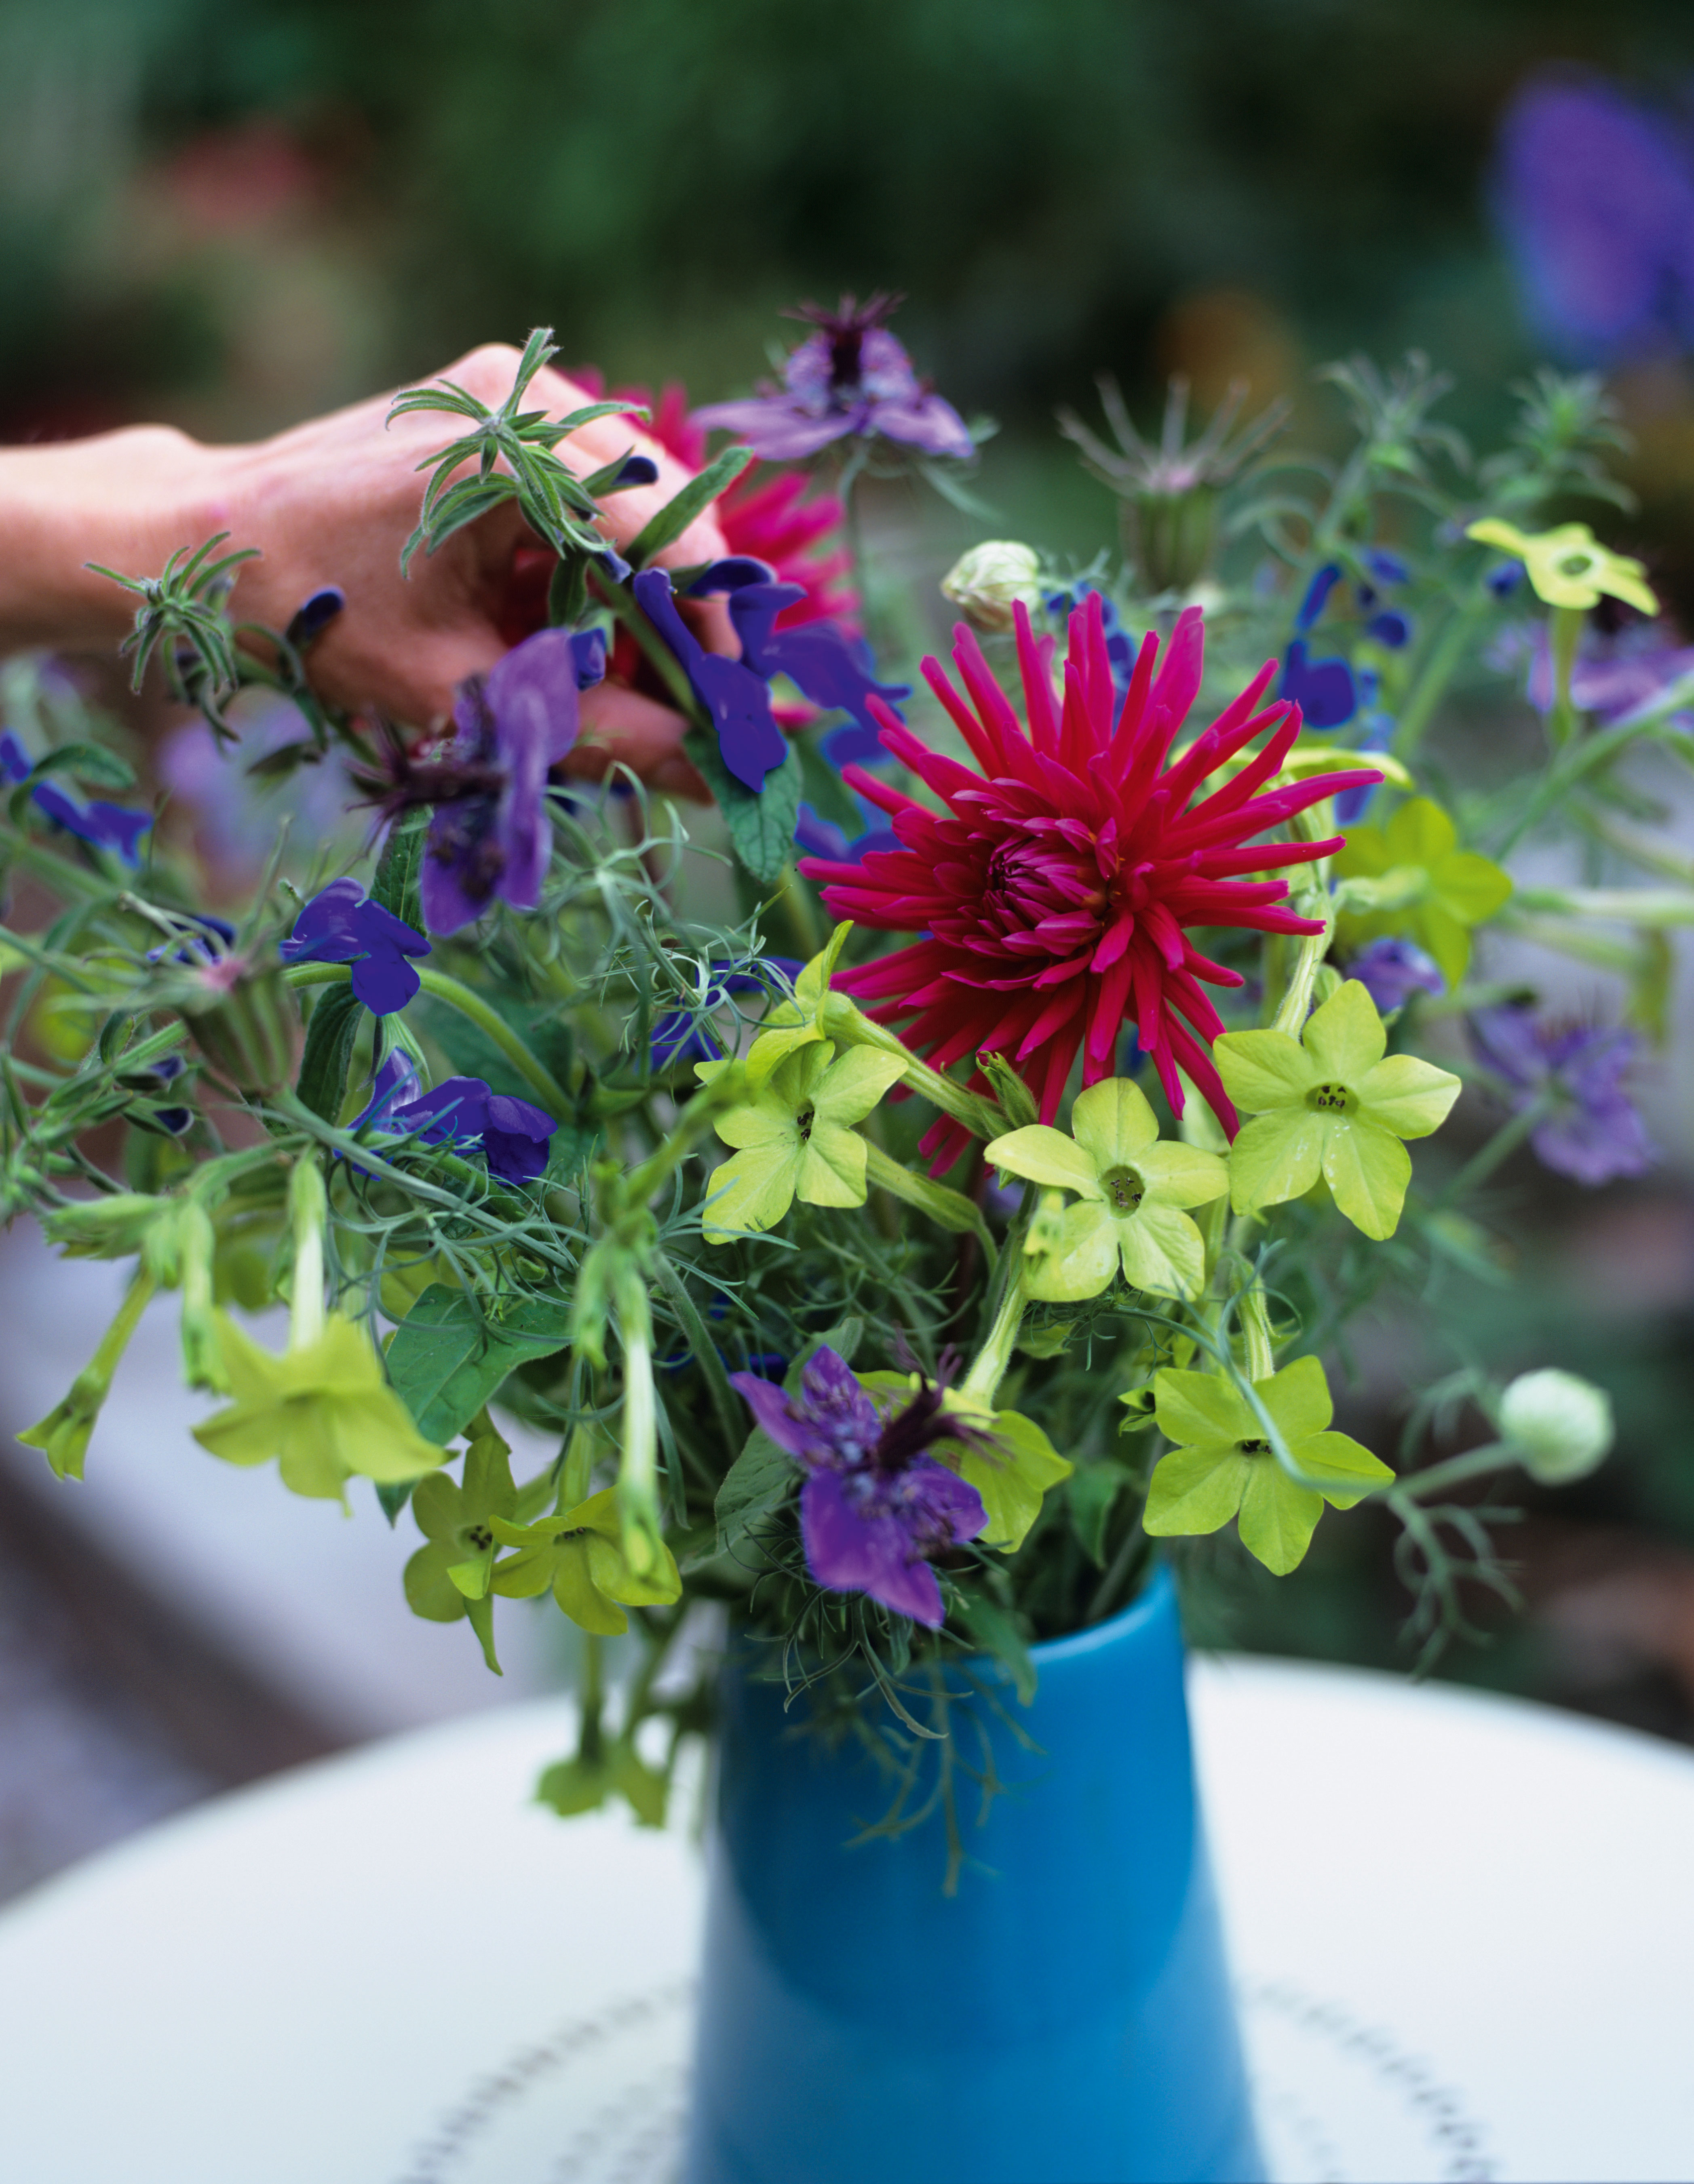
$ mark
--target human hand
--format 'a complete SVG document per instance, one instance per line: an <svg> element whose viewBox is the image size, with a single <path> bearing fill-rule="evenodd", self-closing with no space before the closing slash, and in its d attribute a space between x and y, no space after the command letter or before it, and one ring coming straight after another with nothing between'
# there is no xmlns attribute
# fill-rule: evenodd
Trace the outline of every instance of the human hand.
<svg viewBox="0 0 1694 2184"><path fill-rule="evenodd" d="M536 543L510 503L451 535L433 554L417 553L403 578L398 554L415 522L423 487L418 467L442 443L451 425L438 415L410 412L388 423L386 395L306 424L253 448L219 450L224 506L208 513L207 532L228 528L232 546L259 543L264 558L243 567L232 604L237 617L281 628L311 593L334 583L348 603L313 646L307 664L314 687L349 710L366 705L416 727L435 727L449 714L459 682L493 666L506 648L499 630L519 549ZM685 724L670 708L619 685L603 684L582 695L582 732L566 770L593 777L620 761L656 787L705 797L705 786L678 749ZM693 475L625 416L596 419L559 444L560 457L582 476L631 450L649 455L660 469L657 482L609 496L604 508L610 542L626 545ZM494 407L509 393L519 360L517 350L498 343L476 349L441 374ZM658 559L677 566L718 557L727 550L714 517L698 518ZM543 369L531 383L526 403L560 416L593 398L560 372ZM714 649L734 649L722 602L694 610L698 634Z"/></svg>

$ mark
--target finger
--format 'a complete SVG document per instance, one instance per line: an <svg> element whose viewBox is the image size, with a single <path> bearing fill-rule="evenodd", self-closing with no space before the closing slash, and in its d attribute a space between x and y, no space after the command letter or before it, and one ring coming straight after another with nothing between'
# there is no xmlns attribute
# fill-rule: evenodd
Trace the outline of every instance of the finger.
<svg viewBox="0 0 1694 2184"><path fill-rule="evenodd" d="M582 727L578 739L566 760L566 772L575 777L598 779L615 763L623 764L653 787L703 802L710 800L705 783L680 748L687 724L677 713L639 694L616 684L602 683L583 693L581 705Z"/></svg>

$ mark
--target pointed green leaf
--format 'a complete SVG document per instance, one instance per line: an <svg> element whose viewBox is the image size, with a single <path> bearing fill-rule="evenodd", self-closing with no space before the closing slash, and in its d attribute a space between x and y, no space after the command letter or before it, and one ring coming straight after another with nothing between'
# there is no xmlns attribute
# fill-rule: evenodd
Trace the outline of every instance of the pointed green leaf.
<svg viewBox="0 0 1694 2184"><path fill-rule="evenodd" d="M762 884L770 885L780 878L791 856L800 798L800 767L790 746L781 765L766 774L761 791L754 793L729 772L722 758L715 734L696 728L683 737L683 751L705 777L724 816L738 857L749 873Z"/></svg>
<svg viewBox="0 0 1694 2184"><path fill-rule="evenodd" d="M725 449L650 519L622 554L635 570L644 569L656 554L677 539L718 495L727 489L755 459L751 448L738 445Z"/></svg>

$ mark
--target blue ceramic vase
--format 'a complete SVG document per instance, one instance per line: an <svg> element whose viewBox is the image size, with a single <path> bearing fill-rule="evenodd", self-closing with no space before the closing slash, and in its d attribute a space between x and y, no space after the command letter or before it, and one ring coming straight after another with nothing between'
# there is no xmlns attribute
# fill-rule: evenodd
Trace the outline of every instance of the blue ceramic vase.
<svg viewBox="0 0 1694 2184"><path fill-rule="evenodd" d="M796 1733L778 1689L726 1667L687 2184L1185 2184L1262 2178L1211 1873L1196 1807L1175 1595L1162 1570L1140 1600L1113 1620L1034 1648L1039 1688L1028 1709L1003 1696L1030 1744L979 1702L973 1709L1006 1789L978 1828L975 1782L962 1780L958 1798L968 1859L956 1895L943 1892L947 1848L940 1810L902 1836L848 1844L889 1804L890 1783L869 1754Z"/></svg>

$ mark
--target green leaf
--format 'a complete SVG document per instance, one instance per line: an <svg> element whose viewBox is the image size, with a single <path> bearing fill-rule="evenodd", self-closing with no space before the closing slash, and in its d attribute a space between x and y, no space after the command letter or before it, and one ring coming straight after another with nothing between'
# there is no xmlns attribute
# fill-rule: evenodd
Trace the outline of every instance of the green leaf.
<svg viewBox="0 0 1694 2184"><path fill-rule="evenodd" d="M1045 1491L1071 1474L1073 1466L1056 1451L1045 1433L1034 1422L1016 1412L1005 1411L983 1421L997 1446L985 1453L962 1443L937 1443L935 1452L980 1494L989 1519L977 1543L1011 1554L1020 1546L1039 1511Z"/></svg>
<svg viewBox="0 0 1694 2184"><path fill-rule="evenodd" d="M574 1757L549 1766L540 1777L536 1791L537 1801L549 1806L561 1816L571 1816L602 1807L613 1786L611 1771L604 1759L593 1762Z"/></svg>
<svg viewBox="0 0 1694 2184"><path fill-rule="evenodd" d="M766 774L762 790L755 794L733 776L724 764L714 734L694 728L683 738L683 751L704 776L722 812L738 860L753 878L766 885L777 882L790 860L801 792L801 767L790 745L781 765Z"/></svg>
<svg viewBox="0 0 1694 2184"><path fill-rule="evenodd" d="M1217 1531L1238 1513L1256 1462L1229 1445L1179 1448L1164 1456L1154 1468L1143 1520L1145 1531L1155 1535L1188 1535ZM1259 1462L1257 1469L1283 1476L1278 1465ZM1321 1511L1320 1498L1313 1493L1307 1497Z"/></svg>
<svg viewBox="0 0 1694 2184"><path fill-rule="evenodd" d="M1105 1536L1111 1513L1120 1493L1134 1477L1128 1467L1108 1460L1083 1465L1074 1473L1067 1488L1073 1530L1085 1553L1096 1568L1105 1568Z"/></svg>
<svg viewBox="0 0 1694 2184"><path fill-rule="evenodd" d="M29 779L43 778L56 772L68 772L91 784L125 791L134 788L137 777L133 769L120 757L101 746L82 741L64 744L49 752L35 764Z"/></svg>
<svg viewBox="0 0 1694 2184"><path fill-rule="evenodd" d="M355 1042L367 1012L348 985L326 988L315 1006L306 1032L297 1084L298 1099L314 1113L332 1125L338 1123Z"/></svg>
<svg viewBox="0 0 1694 2184"><path fill-rule="evenodd" d="M370 892L371 899L420 933L424 929L420 893L420 876L430 814L420 810L397 821L390 829Z"/></svg>
<svg viewBox="0 0 1694 2184"><path fill-rule="evenodd" d="M549 580L547 605L549 624L553 627L576 627L588 611L588 598L587 580L588 558L577 551L561 556Z"/></svg>
<svg viewBox="0 0 1694 2184"><path fill-rule="evenodd" d="M566 1346L570 1339L568 1305L538 1298L523 1298L493 1319L467 1292L433 1283L423 1292L388 1346L387 1363L390 1378L426 1436L442 1443L462 1430L515 1368L529 1360L551 1355Z"/></svg>
<svg viewBox="0 0 1694 2184"><path fill-rule="evenodd" d="M727 448L653 516L630 545L622 549L623 556L635 570L644 567L655 554L679 537L704 510L742 473L754 460L752 450L742 445Z"/></svg>
<svg viewBox="0 0 1694 2184"><path fill-rule="evenodd" d="M716 1497L719 1553L732 1554L751 1540L755 1527L769 1518L799 1484L799 1469L793 1459L761 1431L755 1429L731 1467Z"/></svg>

